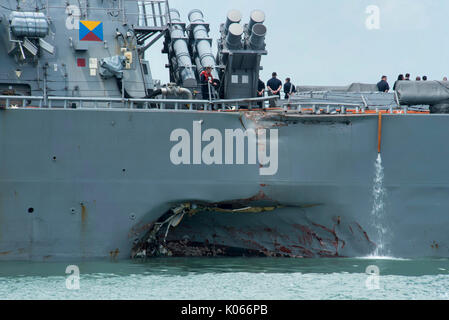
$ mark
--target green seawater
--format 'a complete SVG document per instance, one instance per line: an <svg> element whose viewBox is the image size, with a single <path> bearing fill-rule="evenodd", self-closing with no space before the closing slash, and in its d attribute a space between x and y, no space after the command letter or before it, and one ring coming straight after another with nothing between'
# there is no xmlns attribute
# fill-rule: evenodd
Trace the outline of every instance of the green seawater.
<svg viewBox="0 0 449 320"><path fill-rule="evenodd" d="M155 259L144 262L126 261L115 262L105 261L78 263L48 263L0 262L0 299L110 299L165 300L169 299L182 300L246 300L251 299L264 300L359 299L384 299L403 300L416 299L449 300L449 259L431 259L413 260L382 258L362 259L298 259L236 258L191 258L181 259L172 259ZM67 281L66 269L68 265L76 265L80 271L79 290L69 290L66 286L76 282ZM369 266L375 266L381 275L369 275L365 272Z"/></svg>

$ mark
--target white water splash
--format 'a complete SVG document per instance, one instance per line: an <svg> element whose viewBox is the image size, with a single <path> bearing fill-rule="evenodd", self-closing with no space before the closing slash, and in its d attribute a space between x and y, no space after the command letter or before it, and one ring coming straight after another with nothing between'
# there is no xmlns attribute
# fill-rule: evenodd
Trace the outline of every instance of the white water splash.
<svg viewBox="0 0 449 320"><path fill-rule="evenodd" d="M379 154L375 164L375 176L373 189L372 193L373 197L373 206L371 214L372 223L374 228L377 232L375 241L377 245L375 250L372 255L372 257L377 257L377 258L389 256L389 252L386 247L388 232L385 222L386 218L385 202L386 200L386 190L384 187L384 167L383 167L381 154Z"/></svg>
<svg viewBox="0 0 449 320"><path fill-rule="evenodd" d="M370 261L408 261L412 261L412 259L402 258L393 257L385 256L376 256L373 254L374 255L363 257L356 257L355 259Z"/></svg>

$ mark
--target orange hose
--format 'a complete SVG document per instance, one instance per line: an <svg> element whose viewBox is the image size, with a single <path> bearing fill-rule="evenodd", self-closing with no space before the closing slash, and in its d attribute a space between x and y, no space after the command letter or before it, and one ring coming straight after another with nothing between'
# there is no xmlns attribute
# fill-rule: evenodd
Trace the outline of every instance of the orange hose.
<svg viewBox="0 0 449 320"><path fill-rule="evenodd" d="M378 128L378 152L380 155L381 151L381 147L382 131L382 113L379 113Z"/></svg>

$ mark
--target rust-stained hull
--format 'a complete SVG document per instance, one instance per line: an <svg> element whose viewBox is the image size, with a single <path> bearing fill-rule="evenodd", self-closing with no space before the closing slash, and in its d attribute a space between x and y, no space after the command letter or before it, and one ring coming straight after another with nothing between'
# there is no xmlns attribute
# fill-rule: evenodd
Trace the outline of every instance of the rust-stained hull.
<svg viewBox="0 0 449 320"><path fill-rule="evenodd" d="M184 217L177 227L169 230L166 240L174 255L254 255L300 257L351 257L371 255L378 245L378 228L386 228L388 237L382 239L386 254L401 257L449 257L449 176L448 115L385 115L382 121L382 155L384 167L385 211L382 221L372 219L373 185L378 145L378 116L326 116L270 115L262 113L231 113L143 111L17 109L0 111L0 260L73 260L102 258L129 259L133 248L144 238L155 222L171 208L181 203L206 203L239 202L243 206L276 206L274 210L254 212L219 212L203 211ZM202 121L204 129L214 128L222 132L227 129L270 128L279 131L279 168L275 176L260 176L260 165L173 165L170 161L170 133L181 127L191 132L193 121Z"/></svg>

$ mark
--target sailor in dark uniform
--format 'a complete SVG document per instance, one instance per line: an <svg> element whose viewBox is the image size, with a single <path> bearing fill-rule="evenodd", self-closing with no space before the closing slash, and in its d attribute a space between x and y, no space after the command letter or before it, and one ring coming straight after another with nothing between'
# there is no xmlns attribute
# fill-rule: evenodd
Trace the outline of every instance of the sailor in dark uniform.
<svg viewBox="0 0 449 320"><path fill-rule="evenodd" d="M278 79L277 78L277 73L275 72L273 72L272 77L267 83L268 93L269 96L273 96L275 95L279 96L279 99L281 97L281 93L280 92L282 88L282 82ZM275 101L274 100L270 100L270 107L275 107L276 105Z"/></svg>
<svg viewBox="0 0 449 320"><path fill-rule="evenodd" d="M264 97L265 95L265 91L266 87L264 82L259 78L258 82L257 97L260 98ZM263 102L259 102L258 104L260 108L263 108Z"/></svg>
<svg viewBox="0 0 449 320"><path fill-rule="evenodd" d="M296 92L296 87L291 83L291 79L289 78L287 78L285 83L284 86L285 99L288 100L292 94Z"/></svg>
<svg viewBox="0 0 449 320"><path fill-rule="evenodd" d="M377 87L379 92L383 92L388 93L390 89L389 85L387 81L387 77L386 76L382 76L382 80L377 84Z"/></svg>

